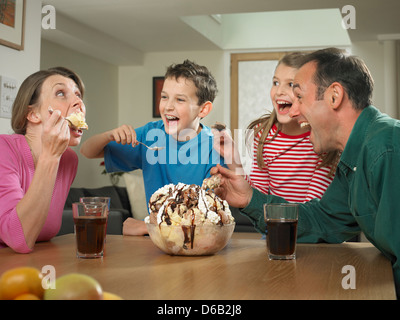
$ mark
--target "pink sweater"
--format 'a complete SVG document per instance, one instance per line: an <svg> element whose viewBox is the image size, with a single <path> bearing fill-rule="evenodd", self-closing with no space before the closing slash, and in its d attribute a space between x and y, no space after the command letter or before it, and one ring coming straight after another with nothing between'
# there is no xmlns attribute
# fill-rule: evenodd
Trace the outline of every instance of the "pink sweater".
<svg viewBox="0 0 400 320"><path fill-rule="evenodd" d="M21 223L16 211L16 207L27 191L31 183L35 171L33 158L28 143L23 135L12 134L14 135L0 135L0 248L8 246L18 253L28 253L32 251L27 245L25 239ZM61 225L63 208L71 185L76 175L78 162L77 155L72 149L68 148L61 158L47 219L39 236L37 241L47 241L54 237L59 231ZM37 201L44 201L42 198Z"/></svg>

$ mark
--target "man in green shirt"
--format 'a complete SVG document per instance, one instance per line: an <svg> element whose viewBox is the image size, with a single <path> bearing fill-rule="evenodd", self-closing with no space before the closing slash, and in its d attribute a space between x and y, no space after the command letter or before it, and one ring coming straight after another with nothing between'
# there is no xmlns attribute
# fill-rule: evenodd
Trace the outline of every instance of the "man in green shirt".
<svg viewBox="0 0 400 320"><path fill-rule="evenodd" d="M378 111L371 103L373 80L366 66L359 58L348 55L339 49L329 48L309 54L296 75L293 88L296 99L291 108L290 113L292 117L296 117L301 126L309 126L311 130L310 139L316 153L338 150L342 152L334 179L321 199L314 199L299 206L298 242L314 243L319 242L340 243L349 239L362 231L371 243L375 246L392 262L397 294L400 295L400 204L396 201L400 201L400 122ZM212 174L218 173L222 174L222 183L218 193L231 205L240 208L242 213L249 217L258 231L264 233L266 227L263 214L263 203L286 202L283 198L271 195L266 195L250 187L245 180L226 169L219 166L212 169Z"/></svg>

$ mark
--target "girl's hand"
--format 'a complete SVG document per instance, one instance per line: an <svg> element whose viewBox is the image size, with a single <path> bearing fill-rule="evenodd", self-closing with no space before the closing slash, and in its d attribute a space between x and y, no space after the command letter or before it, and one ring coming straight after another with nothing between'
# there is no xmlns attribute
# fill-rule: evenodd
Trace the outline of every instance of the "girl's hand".
<svg viewBox="0 0 400 320"><path fill-rule="evenodd" d="M237 145L230 134L228 130L219 131L215 129L211 129L214 135L213 146L216 151L223 157L226 164L230 170L234 171L238 174L244 175L244 173Z"/></svg>
<svg viewBox="0 0 400 320"><path fill-rule="evenodd" d="M212 132L214 136L213 142L213 146L214 148L222 157L231 158L234 153L234 142L231 136L226 129L221 131L212 128Z"/></svg>

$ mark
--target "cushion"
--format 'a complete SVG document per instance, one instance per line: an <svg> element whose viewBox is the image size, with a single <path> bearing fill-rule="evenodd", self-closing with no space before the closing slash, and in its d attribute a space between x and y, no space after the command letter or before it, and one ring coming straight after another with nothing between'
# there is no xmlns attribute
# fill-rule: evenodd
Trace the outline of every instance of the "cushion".
<svg viewBox="0 0 400 320"><path fill-rule="evenodd" d="M79 202L80 197L84 197L85 195L83 188L70 188L70 189L64 208L67 209L71 209L72 207L72 203L77 202Z"/></svg>
<svg viewBox="0 0 400 320"><path fill-rule="evenodd" d="M128 210L130 213L131 209L130 203L126 187L125 186L123 187L114 186L114 187L118 194L123 208L124 209Z"/></svg>
<svg viewBox="0 0 400 320"><path fill-rule="evenodd" d="M131 207L131 211L134 219L142 220L149 215L148 210L145 193L143 178L142 171L140 170L136 170L123 174L128 195Z"/></svg>

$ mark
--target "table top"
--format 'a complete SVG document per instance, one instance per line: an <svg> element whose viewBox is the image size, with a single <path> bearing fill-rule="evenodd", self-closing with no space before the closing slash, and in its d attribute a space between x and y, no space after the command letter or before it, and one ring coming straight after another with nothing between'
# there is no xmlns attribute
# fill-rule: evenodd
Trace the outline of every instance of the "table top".
<svg viewBox="0 0 400 320"><path fill-rule="evenodd" d="M298 244L297 249L297 259L289 261L271 261L267 259L266 243L258 234L244 233L235 233L224 250L212 256L168 256L157 248L148 237L108 235L104 257L100 259L77 259L75 253L75 236L72 234L56 237L49 242L37 243L33 252L29 254L18 254L7 248L0 250L0 274L11 268L22 266L32 266L40 270L47 265L54 266L57 277L69 273L76 272L90 275L99 281L105 291L117 294L126 299L185 300L205 300L216 299L220 300L301 299L396 299L391 263L374 247L368 243L316 244ZM344 289L343 285L354 284L355 288ZM342 269L346 266L353 266L352 271Z"/></svg>

